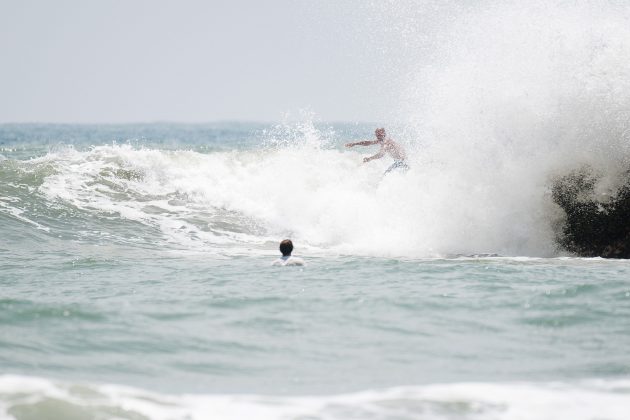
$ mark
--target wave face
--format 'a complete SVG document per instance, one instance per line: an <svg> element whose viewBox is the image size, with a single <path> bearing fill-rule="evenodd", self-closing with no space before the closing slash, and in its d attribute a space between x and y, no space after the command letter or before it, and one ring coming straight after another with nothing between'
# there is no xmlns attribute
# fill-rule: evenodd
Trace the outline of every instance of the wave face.
<svg viewBox="0 0 630 420"><path fill-rule="evenodd" d="M0 419L62 418L185 419L191 420L213 418L224 420L251 418L264 420L301 419L351 420L356 419L418 419L438 420L455 418L463 420L494 419L498 420L521 419L559 419L588 420L602 418L613 420L625 420L630 407L629 398L630 383L626 381L587 381L577 384L555 383L505 383L501 384L473 383L403 387L332 396L292 397L275 397L259 395L167 395L116 385L94 385L61 383L38 378L11 376L0 376Z"/></svg>
<svg viewBox="0 0 630 420"><path fill-rule="evenodd" d="M463 156L442 156L446 144L429 146L411 158L412 171L382 175L389 162L385 160L363 165L358 152L341 150L315 129L310 135L271 144L259 140L259 146L210 151L190 150L185 143L172 150L134 145L98 145L82 150L71 145L52 148L42 156L27 160L6 159L0 163L5 190L0 205L4 214L45 232L61 232L64 236L114 240L231 254L266 248L280 238L290 236L312 252L356 255L426 257L460 254L495 253L505 255L545 256L555 254L553 227L559 211L551 202L548 183L551 170L532 169L531 160L540 156L521 155L508 162L497 156L478 161L474 157L464 163ZM337 143L348 140L338 136Z"/></svg>
<svg viewBox="0 0 630 420"><path fill-rule="evenodd" d="M291 236L313 252L416 257L461 253L491 252L504 254L537 255L545 253L552 242L548 234L549 221L543 207L544 195L538 197L539 208L531 213L511 206L518 205L518 200L507 197L497 201L492 196L497 192L488 185L461 185L447 173L431 173L446 163L412 160L413 170L405 174L382 175L389 162L361 165L361 156L354 152L342 151L332 143L350 139L332 136L307 124L307 128L295 131L284 128L269 135L254 133L248 141L257 145L245 147L232 143L233 150L194 150L195 144L181 141L172 150L135 144L82 146L78 144L47 147L43 155L29 160L6 159L0 163L4 180L3 213L44 231L54 230L66 236L108 240L168 245L220 253L237 253L262 247L285 236Z"/></svg>
<svg viewBox="0 0 630 420"><path fill-rule="evenodd" d="M492 198L495 191L487 185L463 186L445 176L433 177L431 166L418 162L407 174L393 173L381 180L386 161L363 167L359 155L310 144L300 144L287 147L207 153L136 148L129 145L98 146L86 151L66 148L14 166L12 176L25 183L8 194L24 194L21 206L3 199L3 211L48 232L63 214L70 234L76 234L77 218L84 220L82 231L111 232L110 223L127 226L116 239L121 241L160 242L190 249L237 252L290 236L314 251L365 255L422 257L442 254L491 252L504 254L539 255L552 242L546 235L548 227L543 205L544 195L539 196L537 211L528 214L526 209L513 208L511 214L499 214L510 205ZM29 218L23 214L25 206L39 207ZM519 195L515 192L511 204L519 205ZM534 229L543 233L532 238Z"/></svg>

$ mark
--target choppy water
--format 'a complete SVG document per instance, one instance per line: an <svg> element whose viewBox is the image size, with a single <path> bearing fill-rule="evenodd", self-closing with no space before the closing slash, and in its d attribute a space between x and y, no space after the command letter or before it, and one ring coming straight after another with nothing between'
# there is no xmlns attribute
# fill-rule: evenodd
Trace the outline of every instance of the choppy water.
<svg viewBox="0 0 630 420"><path fill-rule="evenodd" d="M0 130L0 228L3 239L0 243L0 415L4 418L299 419L552 419L624 419L630 409L630 265L625 261L571 258L556 250L552 237L555 211L543 207L535 218L515 219L504 235L475 238L477 213L457 207L448 214L439 213L450 203L428 203L422 169L380 178L387 161L362 167L359 154L339 148L348 139L370 135L371 125L315 125L308 124L273 127L253 124L112 126L2 126ZM305 268L271 267L280 238L293 237L296 251L309 262ZM509 203L497 204L500 212L520 211ZM537 222L535 242L527 240L529 226ZM461 223L463 215L472 217L471 225Z"/></svg>

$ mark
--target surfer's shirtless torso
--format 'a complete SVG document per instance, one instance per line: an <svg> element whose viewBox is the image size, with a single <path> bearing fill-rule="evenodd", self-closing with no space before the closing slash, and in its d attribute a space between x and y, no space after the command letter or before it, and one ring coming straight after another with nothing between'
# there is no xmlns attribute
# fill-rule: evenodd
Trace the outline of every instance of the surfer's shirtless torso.
<svg viewBox="0 0 630 420"><path fill-rule="evenodd" d="M375 130L376 140L371 140L348 143L345 146L349 148L359 145L363 146L374 145L380 145L380 150L374 155L363 159L363 162L366 163L372 160L381 158L386 154L390 155L395 160L394 164L387 169L386 173L396 168L408 169L408 166L405 161L407 157L404 149L401 145L390 138L386 138L385 128L379 128Z"/></svg>

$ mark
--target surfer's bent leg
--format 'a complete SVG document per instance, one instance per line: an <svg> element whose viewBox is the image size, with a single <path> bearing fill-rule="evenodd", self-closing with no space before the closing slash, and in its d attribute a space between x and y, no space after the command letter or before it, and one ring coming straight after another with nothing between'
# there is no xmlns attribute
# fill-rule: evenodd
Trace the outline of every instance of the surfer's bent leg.
<svg viewBox="0 0 630 420"><path fill-rule="evenodd" d="M383 173L386 174L392 171L393 170L398 168L404 171L406 171L410 168L409 167L405 162L401 160L397 160Z"/></svg>

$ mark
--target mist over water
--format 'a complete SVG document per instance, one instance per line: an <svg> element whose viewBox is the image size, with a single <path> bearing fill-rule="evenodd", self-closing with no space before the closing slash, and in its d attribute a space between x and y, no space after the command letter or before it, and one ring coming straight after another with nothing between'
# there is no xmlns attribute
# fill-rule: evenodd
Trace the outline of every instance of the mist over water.
<svg viewBox="0 0 630 420"><path fill-rule="evenodd" d="M563 219L548 195L553 178L584 165L591 165L602 176L598 191L612 195L618 185L618 176L630 166L630 14L627 4L616 2L481 2L473 6L404 2L385 6L371 5L384 29L380 44L384 52L378 58L392 65L387 70L398 87L390 86L398 104L392 107L407 127L402 136L413 150L413 175L409 174L406 197L395 197L406 211L407 232L425 239L405 244L398 252L413 249L412 254L491 252L510 255L550 256L559 254L553 243L553 227Z"/></svg>

